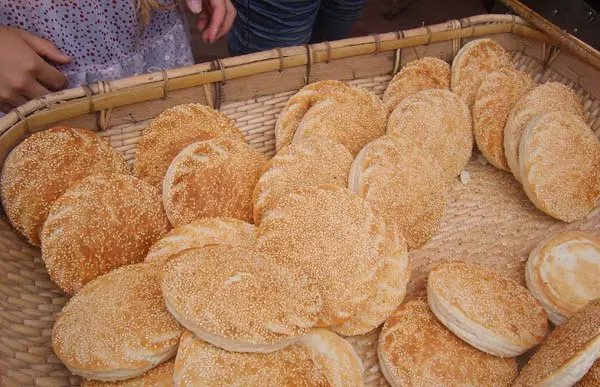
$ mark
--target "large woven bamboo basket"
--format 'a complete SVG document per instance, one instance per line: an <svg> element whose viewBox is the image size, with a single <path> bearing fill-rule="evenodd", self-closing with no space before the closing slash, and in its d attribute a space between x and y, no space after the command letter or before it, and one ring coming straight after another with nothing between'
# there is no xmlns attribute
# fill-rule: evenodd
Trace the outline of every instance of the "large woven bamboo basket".
<svg viewBox="0 0 600 387"><path fill-rule="evenodd" d="M381 95L394 73L405 63L424 56L435 56L450 62L463 44L476 37L490 37L506 48L519 68L532 75L536 81L557 80L572 86L584 102L589 121L597 134L600 130L600 67L593 61L557 45L557 41L517 17L504 15L484 15L416 29L264 52L71 89L31 101L0 119L0 164L11 149L31 133L59 124L96 129L132 163L137 142L147 121L168 107L183 103L199 102L214 106L235 120L251 145L269 155L274 154L274 127L277 116L289 97L307 83L325 79L345 80ZM489 165L475 152L467 168L469 179L455 179L447 212L437 235L422 248L411 252L414 271L410 286L411 295L422 292L428 270L441 259L459 259L478 262L522 282L524 262L530 249L543 238L567 228L600 229L600 216L597 211L579 223L568 225L545 215L533 207L512 175L498 170ZM49 280L38 249L26 244L2 216L0 223L0 384L6 386L48 386L79 385L79 378L71 375L52 352L50 337L54 319L68 298ZM377 331L365 336L350 339L364 361L366 385L387 385L379 370L376 351Z"/></svg>

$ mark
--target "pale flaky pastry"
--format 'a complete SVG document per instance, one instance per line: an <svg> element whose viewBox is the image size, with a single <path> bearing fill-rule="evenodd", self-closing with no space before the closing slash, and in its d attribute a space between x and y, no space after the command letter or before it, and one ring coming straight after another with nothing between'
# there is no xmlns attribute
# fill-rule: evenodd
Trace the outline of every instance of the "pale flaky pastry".
<svg viewBox="0 0 600 387"><path fill-rule="evenodd" d="M109 173L128 173L129 168L121 155L110 146L108 142L89 130L60 126L36 133L19 144L11 151L3 164L0 179L0 196L4 210L10 222L31 244L39 246L42 227L54 201L73 184L90 175Z"/></svg>
<svg viewBox="0 0 600 387"><path fill-rule="evenodd" d="M123 380L139 376L161 363L167 361L175 355L182 328L168 312L163 302L160 285L160 272L155 265L141 263L120 268L98 278L88 284L66 304L56 321L52 333L52 345L55 353L71 372L86 378L106 381Z"/></svg>
<svg viewBox="0 0 600 387"><path fill-rule="evenodd" d="M214 245L199 249L191 249L181 253L164 266L162 285L164 302L171 313L182 325L204 340L225 350L243 352L272 352L285 347L307 333L315 324L322 305L317 286L304 275L274 262L270 257L254 250L230 246Z"/></svg>
<svg viewBox="0 0 600 387"><path fill-rule="evenodd" d="M412 146L419 147L437 161L446 179L453 178L459 174L471 158L473 144L472 119L468 106L457 95L448 90L442 89L428 89L416 93L404 99L394 110L390 116L387 126L387 134L394 135L405 138L413 144Z"/></svg>
<svg viewBox="0 0 600 387"><path fill-rule="evenodd" d="M195 142L224 137L236 139L244 142L244 137L231 119L210 107L195 103L178 105L164 111L153 119L144 130L136 149L135 166L135 175L161 190L163 179L171 162L180 151L187 146Z"/></svg>
<svg viewBox="0 0 600 387"><path fill-rule="evenodd" d="M175 362L176 361L173 359L163 363L141 375L133 378L120 381L114 381L110 382L106 381L99 381L88 379L82 383L81 387L170 387L174 386L173 381L173 377Z"/></svg>
<svg viewBox="0 0 600 387"><path fill-rule="evenodd" d="M519 163L521 180L525 193L536 207L550 216L566 222L572 222L583 218L595 208L600 196L600 143L592 130L577 114L564 111L556 111L537 116L529 124L523 134L519 148Z"/></svg>
<svg viewBox="0 0 600 387"><path fill-rule="evenodd" d="M361 361L350 344L335 334L324 329L317 329L294 344L276 352L264 354L260 353L244 353L228 352L213 346L188 332L183 334L177 355L174 378L175 386L180 387L188 386L229 387L255 386L274 387L287 386L358 387L363 385Z"/></svg>
<svg viewBox="0 0 600 387"><path fill-rule="evenodd" d="M379 98L365 89L351 86L339 81L328 80L312 83L307 85L289 99L278 118L275 127L276 149L279 150L289 143L314 135L329 137L345 146L351 153L356 154L365 144L384 133L387 116L387 111ZM298 129L302 133L296 133Z"/></svg>
<svg viewBox="0 0 600 387"><path fill-rule="evenodd" d="M561 325L577 311L587 304L591 299L600 298L600 238L594 234L576 231L569 231L557 235L538 244L532 251L525 267L525 276L528 288L544 307L550 320L556 325Z"/></svg>
<svg viewBox="0 0 600 387"><path fill-rule="evenodd" d="M389 112L392 112L397 105L404 99L410 95L425 89L449 89L451 72L450 65L446 62L440 59L433 57L425 57L407 63L390 81L383 95L382 99Z"/></svg>
<svg viewBox="0 0 600 387"><path fill-rule="evenodd" d="M473 40L464 45L458 52L454 58L452 63L451 86L451 90L458 95L465 101L469 108L473 106L478 88L489 73L506 68L515 67L512 63L509 55L503 47L491 39L486 38Z"/></svg>
<svg viewBox="0 0 600 387"><path fill-rule="evenodd" d="M291 194L279 202L277 207L265 212L258 228L257 248L288 267L303 271L318 284L323 301L323 308L319 315L319 326L339 325L356 313L368 299L375 294L377 285L377 274L386 257L387 232L385 223L381 217L376 214L368 203L346 189L335 186L309 187Z"/></svg>
<svg viewBox="0 0 600 387"><path fill-rule="evenodd" d="M525 73L509 67L498 71L491 72L485 77L477 91L472 109L474 138L480 151L489 162L497 168L508 171L510 170L504 152L504 130L508 117L513 106L521 97L534 87L532 79Z"/></svg>
<svg viewBox="0 0 600 387"><path fill-rule="evenodd" d="M254 222L258 224L264 212L275 206L280 199L288 194L304 187L332 184L342 187L347 187L348 173L353 157L345 147L332 140L325 137L309 137L298 142L286 146L282 149L262 167L261 175L255 187L253 197L253 214Z"/></svg>
<svg viewBox="0 0 600 387"><path fill-rule="evenodd" d="M181 252L191 248L199 248L214 244L244 247L252 247L256 240L256 226L237 219L224 217L203 218L188 224L177 227L168 233L151 247L145 259L145 262L164 264Z"/></svg>
<svg viewBox="0 0 600 387"><path fill-rule="evenodd" d="M168 231L170 227L156 188L133 176L116 174L89 176L73 186L54 202L43 228L41 236L42 246L42 258L51 279L68 294L74 294L91 280L118 267L143 261L150 247Z"/></svg>
<svg viewBox="0 0 600 387"><path fill-rule="evenodd" d="M403 301L407 293L407 287L411 272L410 263L406 242L400 231L388 227L387 252L384 261L377 274L377 289L375 295L367 302L352 316L341 324L328 327L333 331L344 336L354 336L368 333L381 325L388 317Z"/></svg>
<svg viewBox="0 0 600 387"><path fill-rule="evenodd" d="M567 387L571 386L584 377L594 364L596 360L600 358L600 298L590 302L576 313L562 325L555 329L542 344L529 360L522 370L515 383L515 387L543 386L548 387Z"/></svg>
<svg viewBox="0 0 600 387"><path fill-rule="evenodd" d="M584 112L583 107L579 99L573 90L569 87L558 82L547 82L534 88L517 101L514 105L507 119L506 125L504 129L504 150L507 163L511 171L517 180L521 181L519 162L519 147L523 133L532 120L538 115L554 111L564 111L573 113L580 117L580 119L584 119Z"/></svg>
<svg viewBox="0 0 600 387"><path fill-rule="evenodd" d="M499 358L480 351L461 340L440 323L430 310L425 299L420 297L408 301L397 309L386 321L380 334L377 352L382 372L389 383L394 387L407 386L419 387L440 386L458 387L463 386L480 386L485 387L510 386L517 374L517 364L515 358L505 359Z"/></svg>
<svg viewBox="0 0 600 387"><path fill-rule="evenodd" d="M544 309L525 287L508 278L477 265L457 261L441 263L430 272L427 284L427 300L432 311L447 328L463 340L482 351L500 357L516 357L542 342L548 331L548 323Z"/></svg>
<svg viewBox="0 0 600 387"><path fill-rule="evenodd" d="M266 161L266 156L244 142L230 138L219 138L191 144L182 150L173 160L167 171L163 184L163 201L166 213L173 226L183 225L204 217L226 216L246 221L252 221L252 194L262 166Z"/></svg>
<svg viewBox="0 0 600 387"><path fill-rule="evenodd" d="M352 165L349 176L349 188L372 205L384 218L389 228L396 229L406 238L409 248L417 248L427 242L437 230L443 216L447 200L446 184L438 163L420 148L415 146L407 138L386 135L368 144L357 156Z"/></svg>

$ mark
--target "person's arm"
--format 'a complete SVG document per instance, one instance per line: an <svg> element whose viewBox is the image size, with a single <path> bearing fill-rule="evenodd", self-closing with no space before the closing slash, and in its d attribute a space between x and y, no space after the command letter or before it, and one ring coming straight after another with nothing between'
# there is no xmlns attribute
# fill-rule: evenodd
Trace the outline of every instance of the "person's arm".
<svg viewBox="0 0 600 387"><path fill-rule="evenodd" d="M187 5L191 12L199 15L197 27L202 33L202 39L206 42L211 43L225 35L231 28L236 16L236 10L230 0L186 0Z"/></svg>
<svg viewBox="0 0 600 387"><path fill-rule="evenodd" d="M29 32L11 27L0 26L0 46L4 54L0 56L0 111L5 113L19 106L27 101L64 88L67 84L67 78L47 61L66 64L70 62L71 58L64 54L52 43Z"/></svg>

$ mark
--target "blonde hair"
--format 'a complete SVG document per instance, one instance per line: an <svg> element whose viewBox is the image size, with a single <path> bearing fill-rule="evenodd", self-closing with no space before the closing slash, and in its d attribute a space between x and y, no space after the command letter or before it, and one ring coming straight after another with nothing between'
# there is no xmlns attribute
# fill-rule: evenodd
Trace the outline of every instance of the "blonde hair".
<svg viewBox="0 0 600 387"><path fill-rule="evenodd" d="M150 20L151 15L154 10L173 9L177 6L177 1L175 0L168 4L161 4L156 0L136 0L139 19L142 27L147 26Z"/></svg>

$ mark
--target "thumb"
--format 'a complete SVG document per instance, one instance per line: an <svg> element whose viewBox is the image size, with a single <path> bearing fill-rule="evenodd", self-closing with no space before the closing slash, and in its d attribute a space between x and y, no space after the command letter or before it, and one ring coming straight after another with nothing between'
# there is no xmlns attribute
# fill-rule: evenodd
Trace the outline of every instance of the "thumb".
<svg viewBox="0 0 600 387"><path fill-rule="evenodd" d="M47 58L53 61L64 64L71 62L71 58L58 49L54 44L47 40L37 36L29 32L21 30L20 32L21 36L32 49L39 55Z"/></svg>
<svg viewBox="0 0 600 387"><path fill-rule="evenodd" d="M190 11L195 14L199 14L202 10L202 0L186 0L187 5Z"/></svg>

